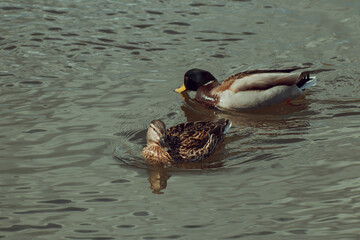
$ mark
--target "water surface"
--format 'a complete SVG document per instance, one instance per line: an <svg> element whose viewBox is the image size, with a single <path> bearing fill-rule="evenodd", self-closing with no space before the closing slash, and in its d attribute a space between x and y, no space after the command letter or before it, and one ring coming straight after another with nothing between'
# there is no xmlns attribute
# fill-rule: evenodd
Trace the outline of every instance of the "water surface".
<svg viewBox="0 0 360 240"><path fill-rule="evenodd" d="M0 2L0 127L0 185L0 237L7 239L298 239L357 239L359 231L360 168L359 164L360 110L359 78L360 4L356 1L244 1L72 1L9 0ZM243 70L262 68L282 68L307 65L311 69L330 68L335 70L317 74L318 83L290 106L285 104L255 112L233 113L204 108L192 100L193 94L183 99L171 90L181 85L184 72L195 67L210 70L219 80ZM226 139L212 157L200 164L165 168L148 166L140 159L140 152L145 143L146 128L151 120L159 118L165 121L168 126L186 121L215 120L222 117L229 118L234 124Z"/></svg>

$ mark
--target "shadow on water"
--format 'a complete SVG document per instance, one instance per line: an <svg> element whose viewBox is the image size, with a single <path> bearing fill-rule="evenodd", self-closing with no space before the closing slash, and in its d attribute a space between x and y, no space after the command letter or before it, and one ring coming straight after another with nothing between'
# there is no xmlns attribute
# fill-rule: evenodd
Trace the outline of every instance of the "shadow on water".
<svg viewBox="0 0 360 240"><path fill-rule="evenodd" d="M209 109L202 106L186 93L182 95L183 103L181 107L188 122L202 120L215 121L221 118L231 119L233 127L225 138L223 143L218 147L213 155L201 162L191 163L182 163L169 166L164 164L152 165L148 164L141 158L140 153L142 149L146 144L146 129L130 131L124 133L114 134L122 137L123 141L114 147L113 155L120 166L133 168L142 171L147 171L150 188L154 194L162 194L167 185L168 180L174 172L194 170L202 170L230 168L241 165L259 161L269 161L280 158L276 150L286 147L288 144L300 142L304 140L302 136L309 126L308 120L301 115L317 114L309 111L309 103L304 96L292 101L290 105L285 103L263 109L244 112L228 112L215 109ZM299 137L293 137L293 135L299 135ZM294 130L289 133L292 128Z"/></svg>

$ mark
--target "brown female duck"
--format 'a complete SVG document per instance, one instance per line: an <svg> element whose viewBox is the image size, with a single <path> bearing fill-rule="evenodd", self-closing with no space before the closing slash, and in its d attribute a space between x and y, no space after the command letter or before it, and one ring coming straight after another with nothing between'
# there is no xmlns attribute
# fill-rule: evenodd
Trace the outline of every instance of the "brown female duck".
<svg viewBox="0 0 360 240"><path fill-rule="evenodd" d="M233 110L242 110L253 109L273 105L288 100L294 99L301 95L305 89L315 85L316 81L315 77L309 75L317 71L296 71L304 68L291 68L280 70L252 70L239 73L226 78L221 85L214 76L210 72L199 69L192 69L186 72L184 76L184 85L174 91L181 92L188 90L197 91L195 99L199 102L208 107L214 107Z"/></svg>
<svg viewBox="0 0 360 240"><path fill-rule="evenodd" d="M232 124L227 120L221 118L218 122L201 121L184 123L173 126L167 129L164 123L160 120L154 120L151 122L147 132L147 144L142 151L142 156L151 163L165 163L170 164L174 163L195 162L203 160L211 155L222 140Z"/></svg>

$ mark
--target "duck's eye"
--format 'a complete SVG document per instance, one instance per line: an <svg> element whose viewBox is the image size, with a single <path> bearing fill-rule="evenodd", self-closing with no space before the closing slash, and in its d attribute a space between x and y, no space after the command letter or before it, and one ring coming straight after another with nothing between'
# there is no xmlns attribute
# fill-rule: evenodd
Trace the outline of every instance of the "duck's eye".
<svg viewBox="0 0 360 240"><path fill-rule="evenodd" d="M163 134L160 129L152 126L149 127L156 133L156 134L160 136L163 135Z"/></svg>

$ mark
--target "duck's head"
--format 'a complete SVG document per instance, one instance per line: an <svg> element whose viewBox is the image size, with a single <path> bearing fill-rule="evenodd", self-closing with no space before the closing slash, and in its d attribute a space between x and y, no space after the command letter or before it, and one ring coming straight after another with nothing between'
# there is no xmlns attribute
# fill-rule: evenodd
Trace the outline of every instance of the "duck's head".
<svg viewBox="0 0 360 240"><path fill-rule="evenodd" d="M154 144L163 147L167 147L167 145L165 141L166 137L166 127L164 123L160 120L153 120L151 122L147 132L147 144L150 145Z"/></svg>
<svg viewBox="0 0 360 240"><path fill-rule="evenodd" d="M212 81L216 81L216 78L209 72L204 70L198 69L191 69L186 72L184 76L184 84L179 88L174 90L179 93L180 93L186 90L196 91L198 88Z"/></svg>

